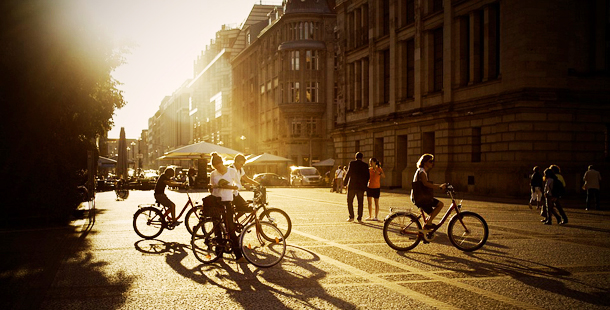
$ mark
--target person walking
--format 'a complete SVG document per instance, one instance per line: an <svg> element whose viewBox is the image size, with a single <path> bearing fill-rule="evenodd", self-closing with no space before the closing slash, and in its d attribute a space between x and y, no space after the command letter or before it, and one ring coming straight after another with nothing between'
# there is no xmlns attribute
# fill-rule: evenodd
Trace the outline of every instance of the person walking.
<svg viewBox="0 0 610 310"><path fill-rule="evenodd" d="M538 210L541 208L542 204L543 177L538 166L533 167L533 172L530 177L531 197L529 203L529 208L532 209L535 202L536 208Z"/></svg>
<svg viewBox="0 0 610 310"><path fill-rule="evenodd" d="M348 222L353 222L354 220L353 201L355 196L357 198L358 206L358 215L357 219L360 224L362 222L364 193L366 190L370 175L369 172L368 165L362 161L364 155L360 152L357 152L355 156L355 160L350 162L342 185L347 187L347 202L349 215Z"/></svg>
<svg viewBox="0 0 610 310"><path fill-rule="evenodd" d="M367 192L367 197L369 216L366 220L369 221L379 221L378 217L379 209L380 187L381 178L385 178L384 172L380 165L379 161L375 158L371 158L369 161L369 181L366 192ZM373 217L372 207L373 199L375 204L375 212Z"/></svg>
<svg viewBox="0 0 610 310"><path fill-rule="evenodd" d="M544 213L546 214L546 218L542 220L543 224L548 225L552 225L552 215L557 219L558 224L563 224L563 220L560 216L555 210L556 205L555 204L558 198L557 193L557 189L562 185L559 185L560 181L559 180L550 168L544 169L544 181L545 183L544 192L546 203Z"/></svg>
<svg viewBox="0 0 610 310"><path fill-rule="evenodd" d="M335 172L335 192L342 193L343 180L345 172L341 166L340 164Z"/></svg>
<svg viewBox="0 0 610 310"><path fill-rule="evenodd" d="M588 169L583 178L584 184L582 188L587 191L586 206L585 210L589 210L591 207L592 200L595 200L595 209L598 210L600 209L599 197L600 193L600 189L601 175L597 170L593 169L593 165L589 165Z"/></svg>
<svg viewBox="0 0 610 310"><path fill-rule="evenodd" d="M555 190L554 192L555 200L554 204L556 209L562 217L562 221L558 224L567 224L568 220L566 215L562 207L560 200L565 193L566 183L561 173L561 168L557 165L552 165L549 167L553 172L557 179L561 184L556 184L559 185L559 189L554 185Z"/></svg>

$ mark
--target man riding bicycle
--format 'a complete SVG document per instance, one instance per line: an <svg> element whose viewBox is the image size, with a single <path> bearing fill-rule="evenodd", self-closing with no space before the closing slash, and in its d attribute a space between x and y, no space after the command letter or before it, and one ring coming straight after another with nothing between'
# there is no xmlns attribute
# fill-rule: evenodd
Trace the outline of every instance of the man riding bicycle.
<svg viewBox="0 0 610 310"><path fill-rule="evenodd" d="M424 229L429 229L434 228L432 221L440 212L445 204L433 197L433 192L435 188L445 189L448 183L439 184L435 184L428 179L428 171L434 167L434 156L430 154L423 154L420 158L417 164L418 168L414 175L412 186L411 198L415 205L429 215L424 227Z"/></svg>
<svg viewBox="0 0 610 310"><path fill-rule="evenodd" d="M176 174L175 173L173 168L167 168L164 172L164 174L159 177L155 186L155 191L154 196L157 202L170 210L171 214L171 221L170 225L176 225L182 223L177 220L175 214L175 205L167 196L164 191L167 186L174 186L178 187L183 185L183 183L172 181L172 177Z"/></svg>

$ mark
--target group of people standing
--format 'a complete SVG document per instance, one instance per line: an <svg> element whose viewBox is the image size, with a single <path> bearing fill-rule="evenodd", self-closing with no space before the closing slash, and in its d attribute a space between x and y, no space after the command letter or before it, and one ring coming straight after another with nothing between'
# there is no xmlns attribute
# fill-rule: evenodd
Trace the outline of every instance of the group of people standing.
<svg viewBox="0 0 610 310"><path fill-rule="evenodd" d="M342 187L347 187L347 203L349 216L347 222L353 222L355 217L353 207L354 198L357 198L358 211L357 222L362 222L364 207L364 194L366 191L368 203L369 216L364 220L371 221L379 221L379 201L380 195L381 179L386 177L379 161L375 158L370 158L368 166L363 160L363 153L357 152L355 156L355 160L351 161L345 172L345 176L339 179ZM373 212L373 202L375 207Z"/></svg>

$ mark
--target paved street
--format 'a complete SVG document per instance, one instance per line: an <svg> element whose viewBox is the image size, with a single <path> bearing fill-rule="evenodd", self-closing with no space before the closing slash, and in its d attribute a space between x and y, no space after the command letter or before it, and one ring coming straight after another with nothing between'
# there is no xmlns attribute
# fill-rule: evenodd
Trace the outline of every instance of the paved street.
<svg viewBox="0 0 610 310"><path fill-rule="evenodd" d="M445 235L446 227L441 228L439 236L430 244L421 243L410 252L396 252L385 243L382 234L382 222L347 223L346 196L318 188L272 188L268 190L269 203L288 212L293 222L293 231L288 240L287 255L279 265L262 270L249 264L236 264L229 256L221 262L210 265L201 264L191 252L189 235L183 225L172 231L165 230L156 240L141 240L132 229L132 216L138 204L153 202L152 192L132 191L126 201L115 201L114 192L98 193L97 198L97 216L92 229L74 241L71 252L62 261L41 303L43 309L220 309L406 309L606 309L610 307L610 214L606 212L587 212L581 209L567 209L569 225L541 225L538 215L524 204L517 205L464 200L463 209L477 212L487 220L490 230L489 240L482 249L473 253L464 253L453 247ZM387 216L389 207L408 207L410 203L407 195L400 193L381 193L382 217ZM169 192L170 197L180 208L186 202L186 193ZM202 198L205 193L195 193L193 197Z"/></svg>

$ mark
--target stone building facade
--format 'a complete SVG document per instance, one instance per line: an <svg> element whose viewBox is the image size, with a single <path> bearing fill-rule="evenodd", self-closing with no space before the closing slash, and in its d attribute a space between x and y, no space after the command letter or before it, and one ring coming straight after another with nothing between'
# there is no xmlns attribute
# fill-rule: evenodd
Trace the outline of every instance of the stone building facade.
<svg viewBox="0 0 610 310"><path fill-rule="evenodd" d="M294 164L305 165L334 156L334 149L329 133L333 126L331 119L334 95L334 58L335 52L334 39L335 15L332 9L334 5L325 0L287 0L283 5L267 12L266 19L258 23L241 29L245 39L245 48L232 59L233 77L233 98L234 136L243 138L248 151L255 154L268 153L292 159Z"/></svg>
<svg viewBox="0 0 610 310"><path fill-rule="evenodd" d="M568 191L578 192L588 164L595 164L603 174L608 174L610 114L610 70L608 1L538 0L337 0L337 105L332 116L335 125L331 131L338 162L345 165L359 151L382 162L386 175L383 186L409 188L418 158L424 153L435 153L436 165L429 177L436 182L449 181L460 190L493 195L521 195L529 191L529 175L533 166L547 167L555 163L562 168Z"/></svg>

